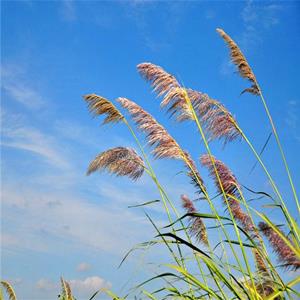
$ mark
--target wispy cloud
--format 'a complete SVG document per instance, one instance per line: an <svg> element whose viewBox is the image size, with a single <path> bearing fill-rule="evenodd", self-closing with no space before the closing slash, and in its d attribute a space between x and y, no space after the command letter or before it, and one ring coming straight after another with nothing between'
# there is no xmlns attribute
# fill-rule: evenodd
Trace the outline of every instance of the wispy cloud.
<svg viewBox="0 0 300 300"><path fill-rule="evenodd" d="M109 204L93 203L88 202L84 199L79 198L70 192L45 192L36 188L20 188L19 191L13 189L6 186L2 190L3 200L3 209L9 217L4 218L4 222L3 229L8 231L9 236L3 240L3 247L13 250L28 249L28 240L32 246L37 248L31 250L46 252L55 253L61 243L66 244L73 249L83 249L93 251L100 250L117 255L124 253L125 249L129 249L137 242L144 239L147 231L150 235L149 227L144 217L129 210L124 210L124 206L120 206L119 202ZM54 202L60 205L48 205ZM114 194L114 189L110 192ZM39 247L43 244L43 248Z"/></svg>
<svg viewBox="0 0 300 300"><path fill-rule="evenodd" d="M111 283L102 278L98 276L93 276L82 279L65 279L70 285L72 292L73 295L80 296L85 296L85 297L89 296L93 293L100 289L108 289L112 287ZM45 278L40 278L36 283L36 289L46 292L56 290L58 293L60 289L60 285L59 282L53 281L49 279Z"/></svg>
<svg viewBox="0 0 300 300"><path fill-rule="evenodd" d="M298 141L300 141L299 126L299 112L300 114L299 106L299 102L292 100L288 102L288 106L286 115L285 122L291 131L294 138Z"/></svg>
<svg viewBox="0 0 300 300"><path fill-rule="evenodd" d="M205 18L208 20L214 19L216 16L216 15L215 11L211 9L207 9L204 13Z"/></svg>
<svg viewBox="0 0 300 300"><path fill-rule="evenodd" d="M85 262L83 262L79 264L78 265L76 269L78 272L85 272L90 270L91 269L91 265Z"/></svg>
<svg viewBox="0 0 300 300"><path fill-rule="evenodd" d="M245 6L241 13L241 17L243 22L244 30L241 38L240 43L243 48L248 48L253 46L262 41L264 33L269 30L274 26L278 24L280 20L278 14L283 8L278 4L269 4L266 2L262 2L262 3L251 0L247 1Z"/></svg>
<svg viewBox="0 0 300 300"><path fill-rule="evenodd" d="M30 126L25 125L23 120L22 115L10 114L4 111L2 114L2 125L3 123L2 132L2 136L1 145L7 147L16 148L14 149L25 150L37 154L51 164L58 168L67 168L69 164L65 157L62 155L58 145L57 144L55 138L50 135L47 135L38 129Z"/></svg>
<svg viewBox="0 0 300 300"><path fill-rule="evenodd" d="M244 53L257 49L259 44L262 43L264 36L271 28L275 26L280 22L279 13L283 8L278 4L269 4L266 2L260 2L251 0L245 1L245 5L240 14L240 17L242 21L242 29L241 34L238 35L237 38L229 32L228 32L231 36L238 44ZM223 62L220 69L220 73L223 75L230 75L234 73L234 65L228 61L227 57Z"/></svg>
<svg viewBox="0 0 300 300"><path fill-rule="evenodd" d="M38 109L45 105L45 101L44 98L36 88L26 80L26 75L24 70L18 66L10 65L3 65L1 73L2 85L2 89L4 92L4 96L7 95L11 100L16 101L20 103L30 109Z"/></svg>
<svg viewBox="0 0 300 300"><path fill-rule="evenodd" d="M72 290L79 295L83 294L88 295L100 289L104 288L108 289L112 287L111 283L98 276L91 276L93 277L88 277L82 280L80 279L73 279L69 280L70 285Z"/></svg>
<svg viewBox="0 0 300 300"><path fill-rule="evenodd" d="M49 279L41 278L36 283L36 288L40 290L47 291L51 290L55 290L59 291L59 285L57 283L50 280Z"/></svg>
<svg viewBox="0 0 300 300"><path fill-rule="evenodd" d="M76 20L77 18L75 5L75 1L71 0L65 0L61 1L61 9L60 11L62 16L65 21L71 22Z"/></svg>
<svg viewBox="0 0 300 300"><path fill-rule="evenodd" d="M183 2L171 1L162 2L154 1L135 0L135 1L124 2L124 6L126 10L127 17L135 23L145 46L153 52L157 52L168 49L171 47L172 40L175 36L185 13L187 4ZM161 6L161 14L162 18L161 25L158 31L153 31L154 19L151 15L151 12L158 7L156 6Z"/></svg>

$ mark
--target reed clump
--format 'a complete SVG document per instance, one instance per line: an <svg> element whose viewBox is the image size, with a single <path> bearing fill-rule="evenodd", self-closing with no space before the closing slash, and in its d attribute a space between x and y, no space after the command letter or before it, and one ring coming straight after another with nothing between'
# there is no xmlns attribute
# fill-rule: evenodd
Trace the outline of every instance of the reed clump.
<svg viewBox="0 0 300 300"><path fill-rule="evenodd" d="M137 69L142 78L149 82L153 90L161 100L160 106L178 122L189 121L193 123L201 140L199 144L193 144L193 151L199 153L201 166L208 170L209 176L205 178L188 150L182 149L179 143L154 117L133 101L123 97L117 98L115 103L100 95L90 94L83 97L91 114L96 117L104 117L103 124L125 124L138 148L121 146L102 151L88 166L87 175L100 171L106 171L117 176L125 176L135 181L144 176L149 176L160 195L160 199L143 203L131 207L143 207L147 217L157 233L152 239L131 249L122 261L121 265L133 250L140 249L151 251L157 245L163 245L170 256L171 263L157 262L162 271L139 284L123 297L117 295L111 291L103 289L95 292L89 300L102 293L113 299L254 299L300 299L300 294L297 289L300 279L296 272L300 266L300 229L282 192L271 175L262 158L240 126L232 113L227 110L224 104L203 92L184 87L174 75L170 74L161 67L149 62L138 64ZM214 156L210 141L221 141L226 144L236 140L241 142L250 149L273 189L273 193L260 192L244 187L226 164ZM246 92L260 97L277 143L298 210L299 218L300 207L296 191L274 122L253 71L237 43L222 29L216 30L228 46L232 63L236 65L239 75L250 82L251 86L243 90L242 94ZM148 158L149 153L153 155L154 159L175 159L183 162L184 172L194 187L195 197L182 196L172 200L161 183ZM167 217L163 226L155 224L147 208L158 202L162 204ZM61 292L58 299L65 300L74 300L70 284L61 277ZM16 300L16 295L10 283L2 280L1 285L7 293L10 300ZM137 135L136 130L143 132L151 152L147 153ZM253 194L260 195L260 203L253 205ZM274 211L281 222L281 227L272 219ZM262 210L262 205L274 209L269 214ZM211 178L214 186L213 192L208 188ZM269 253L273 251L277 255L277 261Z"/></svg>
<svg viewBox="0 0 300 300"><path fill-rule="evenodd" d="M160 106L178 122L189 121L195 125L202 142L194 146L193 150L199 152L201 165L207 169L215 187L215 193L209 192L207 188L209 178L204 180L195 161L187 150L182 149L180 145L158 121L135 102L123 97L117 98L120 110L113 102L94 94L84 96L90 111L96 116L105 115L104 123L121 121L127 125L142 156L137 155L138 151L120 146L103 152L92 161L88 169L88 174L104 169L119 176L127 176L136 181L142 174L149 175L161 196L161 201L168 217L166 226L158 227L147 212L146 214L158 234L146 244L149 250L149 245L164 244L174 263L164 264L168 271L161 273L138 285L127 297L136 293L150 299L294 299L300 296L295 287L300 280L296 273L292 273L292 279L285 276L284 269L288 268L293 272L300 267L299 227L287 206L283 195L257 151L234 117L219 100L215 100L205 93L184 87L175 76L167 72L160 66L148 62L137 65L138 72L151 86L153 90L161 100ZM244 189L228 166L213 155L210 145L211 140L222 140L225 144L237 140L243 142L251 151L273 188L273 195L263 192L256 192L248 188ZM145 134L147 143L155 159L174 159L181 160L185 167L185 173L190 179L195 188L196 201L185 195L181 195L181 214L178 210L178 199L171 199L160 182L148 159L148 155L126 116L121 109L127 112L136 129ZM242 91L261 97L284 161L296 202L299 203L274 124L253 71L244 55L238 46L224 30L216 29L229 47L231 60L242 77L250 81L251 86ZM273 220L250 201L253 193L263 195L265 199L274 201L268 205L277 211L290 233L289 238L277 227ZM163 281L156 290L148 291L144 287L160 279ZM277 255L279 265L269 254L273 249ZM145 210L152 201L142 204ZM123 299L111 293L113 299ZM198 205L205 200L206 206ZM182 254L190 250L190 255ZM189 267L194 260L194 268ZM169 278L176 278L172 283Z"/></svg>

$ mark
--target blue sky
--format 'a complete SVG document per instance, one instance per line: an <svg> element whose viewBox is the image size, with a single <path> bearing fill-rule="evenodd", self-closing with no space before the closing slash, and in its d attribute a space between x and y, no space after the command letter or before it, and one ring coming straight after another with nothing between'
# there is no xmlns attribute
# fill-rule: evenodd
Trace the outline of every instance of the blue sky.
<svg viewBox="0 0 300 300"><path fill-rule="evenodd" d="M123 125L100 127L100 120L91 118L81 96L88 93L97 93L111 100L121 96L134 100L155 116L185 148L189 149L195 160L205 151L193 123L177 124L159 109L159 102L146 83L137 75L136 64L149 61L162 66L177 77L186 86L206 93L225 104L259 150L271 131L259 98L249 95L238 95L248 84L237 75L229 60L227 48L214 30L220 26L235 39L247 57L263 90L278 128L295 183L300 182L300 165L298 157L300 149L299 119L300 111L299 73L300 61L299 22L300 2L284 1L180 2L130 1L2 1L1 22L2 39L1 68L2 169L1 183L2 225L1 277L13 283L20 299L55 299L59 288L59 278L62 274L71 284L79 299L84 299L99 287L111 287L118 292L125 291L135 283L152 275L156 268L143 262L162 262L165 254L162 249L149 253L136 254L118 271L117 267L125 252L137 243L151 239L154 232L141 209L127 209L129 205L156 199L158 195L149 179L145 176L137 183L103 174L86 177L85 172L90 161L100 152L115 146L136 146ZM234 171L241 183L258 190L271 191L267 179L258 167L248 175L255 160L244 142L234 142L225 147L214 141L211 146L215 155L226 163ZM183 193L194 194L185 177L176 174L182 169L181 163L172 161L153 161L154 167L175 203L179 204L179 196ZM288 206L293 210L296 206L273 138L263 156L287 199ZM158 224L165 224L167 220L158 204L149 210ZM212 193L214 188L201 167L201 171ZM274 213L273 218L281 218Z"/></svg>

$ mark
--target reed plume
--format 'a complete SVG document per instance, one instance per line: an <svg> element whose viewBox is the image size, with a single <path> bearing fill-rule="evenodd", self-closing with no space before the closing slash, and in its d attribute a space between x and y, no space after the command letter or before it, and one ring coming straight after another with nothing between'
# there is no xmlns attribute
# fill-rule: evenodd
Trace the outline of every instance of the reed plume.
<svg viewBox="0 0 300 300"><path fill-rule="evenodd" d="M188 175L196 182L199 189L201 192L204 188L203 181L196 168L194 163L189 154L185 151L183 151L173 137L169 134L165 128L161 125L148 113L144 110L138 105L132 101L126 98L118 98L117 101L126 109L127 109L135 123L141 131L147 134L147 140L149 145L155 147L152 151L155 158L167 158L180 159L184 161L189 171Z"/></svg>
<svg viewBox="0 0 300 300"><path fill-rule="evenodd" d="M162 68L158 66L151 63L142 63L137 66L139 72L143 78L150 82L152 86L154 91L158 93L158 97L164 95L163 101L161 102L161 106L164 107L170 105L169 112L173 114L177 114L177 119L181 121L193 118L185 98L185 89L183 89L174 76L168 73Z"/></svg>
<svg viewBox="0 0 300 300"><path fill-rule="evenodd" d="M203 221L200 217L193 216L189 216L190 233L195 237L198 242L201 242L208 246L208 241L206 229L205 225ZM191 214L196 213L197 213L197 211L193 203L189 198L187 195L181 195L182 205L186 212Z"/></svg>
<svg viewBox="0 0 300 300"><path fill-rule="evenodd" d="M68 282L66 281L61 277L61 287L62 295L64 300L73 300L73 298L70 286Z"/></svg>
<svg viewBox="0 0 300 300"><path fill-rule="evenodd" d="M103 124L121 122L119 121L123 120L123 116L119 111L110 101L103 97L95 94L89 94L84 96L84 100L87 102L88 106L89 109L92 114L96 116L102 115L106 115L106 117L103 122Z"/></svg>
<svg viewBox="0 0 300 300"><path fill-rule="evenodd" d="M256 289L260 296L265 297L267 297L271 295L275 291L274 289L274 285L272 281L268 279L266 279L262 281L264 282L258 283L256 285ZM279 296L271 299L278 300L283 299L283 298Z"/></svg>
<svg viewBox="0 0 300 300"><path fill-rule="evenodd" d="M178 82L174 76L168 73L162 68L159 66L155 65L151 63L142 63L137 66L138 71L144 79L145 79L150 82L152 86L154 91L158 93L158 96L162 96L162 95L167 93L168 92L173 88L180 87L179 83Z"/></svg>
<svg viewBox="0 0 300 300"><path fill-rule="evenodd" d="M116 147L103 152L96 156L96 157L90 164L88 168L87 175L89 175L94 172L100 170L106 169L108 172L116 174L118 176L127 176L132 179L136 180L142 176L145 167L142 158L138 156L135 150L130 148L120 147Z"/></svg>
<svg viewBox="0 0 300 300"><path fill-rule="evenodd" d="M255 229L254 225L249 215L243 212L237 199L240 199L241 197L239 190L240 190L240 186L236 178L229 168L221 161L209 156L210 155L206 154L201 156L200 160L203 165L209 169L210 175L214 180L216 186L220 194L225 193L228 203L230 209L234 218L241 224L246 231L254 231ZM224 199L224 203L226 203L226 199ZM219 175L217 177L216 171Z"/></svg>
<svg viewBox="0 0 300 300"><path fill-rule="evenodd" d="M9 298L9 300L17 300L17 298L13 288L9 282L5 281L1 281L1 284L4 288ZM1 295L1 290L0 292L0 297Z"/></svg>
<svg viewBox="0 0 300 300"><path fill-rule="evenodd" d="M275 230L266 223L261 221L258 225L259 228L265 236L269 241L271 245L275 252L278 256L279 261L282 262L284 266L292 269L297 270L300 266L300 261L298 257L296 255L285 242Z"/></svg>
<svg viewBox="0 0 300 300"><path fill-rule="evenodd" d="M227 44L230 50L230 54L232 62L237 66L239 72L242 77L247 79L252 83L251 87L245 89L242 93L247 92L248 92L255 95L259 95L260 91L256 83L256 79L254 74L245 57L242 52L237 45L230 36L221 29L217 28L217 31Z"/></svg>
<svg viewBox="0 0 300 300"><path fill-rule="evenodd" d="M196 113L199 117L201 122L208 137L211 140L224 138L225 142L230 142L241 136L241 133L234 118L231 114L225 107L225 106L218 101L210 98L208 95L194 90L188 89L187 93Z"/></svg>
<svg viewBox="0 0 300 300"><path fill-rule="evenodd" d="M210 140L224 138L226 142L234 140L242 134L239 132L236 121L229 111L218 101L210 98L207 94L190 89L178 88L173 88L166 94L161 103L161 107L168 107L168 111L171 115L176 117L176 120L180 122L194 119L191 109L188 104L188 100L193 107Z"/></svg>
<svg viewBox="0 0 300 300"><path fill-rule="evenodd" d="M196 191L200 194L204 191L206 191L203 180L198 171L195 163L188 152L186 151L184 151L185 159L187 163L186 164L187 170L188 168L188 172L187 174L191 180L191 184L195 187Z"/></svg>
<svg viewBox="0 0 300 300"><path fill-rule="evenodd" d="M118 98L117 101L126 109L127 109L139 129L147 134L147 139L150 146L154 146L153 153L156 158L170 158L181 159L182 155L182 152L176 141L171 137L164 127L159 124L153 117L134 102L126 98Z"/></svg>
<svg viewBox="0 0 300 300"><path fill-rule="evenodd" d="M267 267L265 263L264 259L257 249L253 250L256 265L258 272L258 278L257 283L255 287L258 292L260 295L265 297L271 295L274 291L274 285L271 277ZM276 298L274 299L278 299L280 298Z"/></svg>
<svg viewBox="0 0 300 300"><path fill-rule="evenodd" d="M164 95L161 105L162 108L168 107L168 111L172 116L176 116L177 121L193 120L194 118L188 102L189 99L199 117L200 116L205 128L211 139L218 139L224 137L226 141L231 141L240 136L240 132L237 129L236 122L233 117L225 107L219 102L210 98L207 94L202 93L181 87L175 77L165 71L159 66L149 63L143 63L138 65L138 69L141 74L146 80L150 81L155 91L158 92L158 96Z"/></svg>
<svg viewBox="0 0 300 300"><path fill-rule="evenodd" d="M264 260L262 256L258 251L259 250L255 249L253 250L254 254L255 262L258 270L261 275L265 275L268 274L268 270Z"/></svg>

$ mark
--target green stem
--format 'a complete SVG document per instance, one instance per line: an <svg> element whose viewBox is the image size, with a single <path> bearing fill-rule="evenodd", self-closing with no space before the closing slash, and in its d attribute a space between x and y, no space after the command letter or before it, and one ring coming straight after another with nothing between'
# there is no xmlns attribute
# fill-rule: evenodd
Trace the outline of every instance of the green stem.
<svg viewBox="0 0 300 300"><path fill-rule="evenodd" d="M299 213L300 211L300 206L298 198L296 191L288 165L282 146L280 140L274 123L268 107L260 88L257 82L256 83L256 84L260 92L260 97L262 101L264 108L266 112L272 128L277 144L279 148L282 159L284 163L284 164L289 180L293 193L297 205L298 211Z"/></svg>

